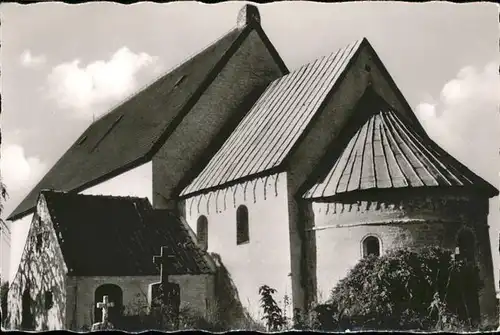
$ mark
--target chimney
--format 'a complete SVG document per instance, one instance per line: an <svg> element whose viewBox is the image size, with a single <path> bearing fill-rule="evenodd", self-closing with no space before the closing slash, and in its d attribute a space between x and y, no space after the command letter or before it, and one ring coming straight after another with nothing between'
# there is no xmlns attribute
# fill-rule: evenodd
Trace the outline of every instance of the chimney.
<svg viewBox="0 0 500 335"><path fill-rule="evenodd" d="M243 27L247 25L249 25L253 23L260 24L260 15L257 7L253 5L247 4L246 3L240 10L238 14L237 21L237 26L239 27Z"/></svg>

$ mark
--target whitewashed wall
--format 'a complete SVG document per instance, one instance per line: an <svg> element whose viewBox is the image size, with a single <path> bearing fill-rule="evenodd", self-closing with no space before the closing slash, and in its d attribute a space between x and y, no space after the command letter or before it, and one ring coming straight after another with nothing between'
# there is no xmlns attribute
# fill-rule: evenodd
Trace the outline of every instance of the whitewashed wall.
<svg viewBox="0 0 500 335"><path fill-rule="evenodd" d="M261 312L260 308L258 290L261 285L267 285L278 290L275 299L283 309L283 298L286 293L291 299L291 280L289 276L291 271L287 190L286 174L282 173L267 177L255 179L235 186L186 199L185 210L187 221L195 233L197 221L200 215L205 215L208 220L208 251L218 253L237 287L241 303L256 320L260 320ZM239 205L247 205L249 216L249 232L250 240L247 244L236 245L236 212ZM292 308L288 308L287 314L289 316Z"/></svg>
<svg viewBox="0 0 500 335"><path fill-rule="evenodd" d="M97 185L80 192L81 194L96 195L132 196L139 197L147 197L151 203L152 201L152 163L149 162L142 165Z"/></svg>
<svg viewBox="0 0 500 335"><path fill-rule="evenodd" d="M67 291L68 297L66 314L67 316L66 325L68 329L73 329L80 330L90 326L95 322L94 317L95 292L98 287L105 284L114 284L121 288L123 296L124 315L138 315L147 313L149 304L148 297L149 285L155 283L159 282L159 276L112 276L78 277L69 277ZM200 315L205 315L206 311L207 299L213 299L213 276L209 275L175 275L168 278L173 282L179 284L181 295L181 309L188 307L192 310L200 313Z"/></svg>
<svg viewBox="0 0 500 335"><path fill-rule="evenodd" d="M490 226L490 238L493 261L495 281L495 285L498 297L500 298L500 247L499 243L500 225L500 211L499 196L489 200L489 210L488 223Z"/></svg>
<svg viewBox="0 0 500 335"><path fill-rule="evenodd" d="M2 227L0 233L0 273L2 282L9 280L10 275L9 272L10 259L11 237L10 229L8 226L10 222L2 222L0 224Z"/></svg>
<svg viewBox="0 0 500 335"><path fill-rule="evenodd" d="M12 281L18 270L19 265L26 242L27 237L29 232L33 216L33 213L18 220L10 222L11 231L10 250L10 263L8 268L9 276L9 282L13 282Z"/></svg>

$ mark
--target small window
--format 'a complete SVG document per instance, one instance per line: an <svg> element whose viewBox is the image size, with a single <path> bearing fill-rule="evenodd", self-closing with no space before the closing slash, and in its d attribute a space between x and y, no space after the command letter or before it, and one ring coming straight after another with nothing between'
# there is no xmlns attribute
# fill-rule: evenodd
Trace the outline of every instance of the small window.
<svg viewBox="0 0 500 335"><path fill-rule="evenodd" d="M197 223L197 236L199 244L202 249L206 251L208 247L208 219L203 215L198 218Z"/></svg>
<svg viewBox="0 0 500 335"><path fill-rule="evenodd" d="M94 151L99 145L113 129L119 122L123 117L123 113L122 115L119 115L115 120L108 128L94 146L91 150L92 151Z"/></svg>
<svg viewBox="0 0 500 335"><path fill-rule="evenodd" d="M53 301L53 295L52 291L46 291L44 295L44 299L45 309L47 310L53 307L54 302Z"/></svg>
<svg viewBox="0 0 500 335"><path fill-rule="evenodd" d="M178 78L173 87L175 88L176 87L182 83L186 77L187 76L183 75L182 76Z"/></svg>
<svg viewBox="0 0 500 335"><path fill-rule="evenodd" d="M246 206L242 205L238 207L237 212L237 228L236 226L237 234L236 239L237 237L237 245L238 245L249 242L249 231L248 214L248 210Z"/></svg>
<svg viewBox="0 0 500 335"><path fill-rule="evenodd" d="M85 136L81 137L77 143L79 145L83 144L87 138L86 134Z"/></svg>
<svg viewBox="0 0 500 335"><path fill-rule="evenodd" d="M39 252L41 251L43 244L43 235L44 234L40 233L38 235L37 233L36 240L36 251Z"/></svg>
<svg viewBox="0 0 500 335"><path fill-rule="evenodd" d="M363 241L363 257L373 256L372 255L377 257L380 256L380 242L378 238L374 236L367 236Z"/></svg>

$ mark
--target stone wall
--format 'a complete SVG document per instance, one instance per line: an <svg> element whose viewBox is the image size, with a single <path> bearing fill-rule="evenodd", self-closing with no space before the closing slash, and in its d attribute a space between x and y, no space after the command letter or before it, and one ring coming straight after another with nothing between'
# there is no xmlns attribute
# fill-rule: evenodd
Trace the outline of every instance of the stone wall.
<svg viewBox="0 0 500 335"><path fill-rule="evenodd" d="M289 235L286 178L286 174L282 173L262 178L257 178L228 188L187 199L185 203L186 220L195 233L198 218L202 215L206 216L208 220L208 251L217 253L228 272L238 291L239 300L250 315L256 320L260 320L261 315L258 290L261 285L268 285L278 290L275 299L281 302L285 294L291 296ZM236 238L236 215L237 209L241 204L248 208L249 228L249 242L238 245Z"/></svg>
<svg viewBox="0 0 500 335"><path fill-rule="evenodd" d="M480 293L481 314L492 318L496 313L492 263L487 221L487 213L488 200L474 197L448 195L446 196L408 197L401 200L388 199L379 201L369 200L352 203L345 202L313 203L314 223L313 231L315 236L316 257L315 262L318 300L323 301L328 298L331 290L339 280L346 276L348 272L363 256L362 240L368 236L375 236L380 240L382 254L393 248L407 247L439 246L453 250L457 245L457 237L462 228L469 228L475 235L476 260L485 286Z"/></svg>
<svg viewBox="0 0 500 335"><path fill-rule="evenodd" d="M47 208L45 201L42 196L36 207L36 213L33 217L26 244L15 276L10 285L8 300L8 329L18 329L25 328L39 331L61 329L65 328L66 316L66 275L67 271L59 245ZM32 322L25 322L30 319L32 315Z"/></svg>

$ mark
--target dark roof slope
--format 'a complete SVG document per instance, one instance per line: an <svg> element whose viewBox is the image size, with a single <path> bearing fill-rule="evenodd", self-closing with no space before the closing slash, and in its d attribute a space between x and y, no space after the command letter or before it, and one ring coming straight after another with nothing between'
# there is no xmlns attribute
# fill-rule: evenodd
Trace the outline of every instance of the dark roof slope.
<svg viewBox="0 0 500 335"><path fill-rule="evenodd" d="M204 50L174 69L92 124L68 150L9 216L8 220L15 220L33 211L39 192L43 189L78 192L95 185L151 160L152 157L229 60L252 30L256 30L276 63L287 74L287 68L268 39L258 22L249 18L246 23L240 24Z"/></svg>
<svg viewBox="0 0 500 335"><path fill-rule="evenodd" d="M160 271L153 262L153 256L159 255L162 246L167 246L172 250L175 257L165 271L169 274L194 274L211 273L211 269L206 259L206 254L196 245L184 223L169 211L164 210L158 211L153 209L147 198L98 196L49 191L42 191L41 195L45 198L47 205L69 274L79 276L125 276L158 275Z"/></svg>
<svg viewBox="0 0 500 335"><path fill-rule="evenodd" d="M230 182L276 168L282 163L313 117L330 91L347 68L350 61L358 51L363 40L357 40L334 53L303 66L297 70L272 82L221 148L201 173L181 193L181 197L209 189L219 187Z"/></svg>
<svg viewBox="0 0 500 335"><path fill-rule="evenodd" d="M351 192L373 189L388 189L434 187L471 187L480 188L498 194L494 187L479 177L441 149L427 137L420 136L410 125L399 117L397 112L379 97L372 97L369 103L363 104L365 113L371 115L367 120L352 137L325 177L306 192L303 198L326 198Z"/></svg>
<svg viewBox="0 0 500 335"><path fill-rule="evenodd" d="M124 103L93 123L88 128L32 190L8 218L15 219L34 207L37 196L42 189L51 189L65 191L81 190L90 182L97 181L104 176L112 174L117 175L131 167L147 161L146 156L151 153L165 132L178 116L186 103L200 87L203 82L228 50L242 33L242 29L234 29L212 45L183 64L159 79Z"/></svg>

